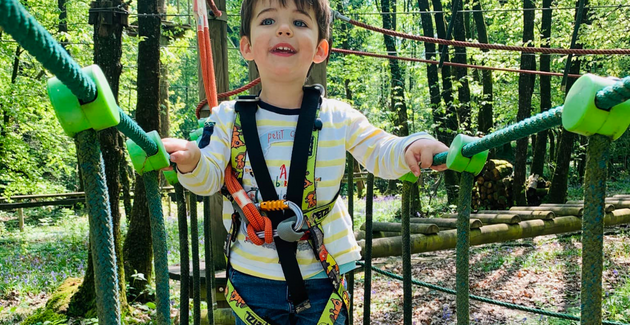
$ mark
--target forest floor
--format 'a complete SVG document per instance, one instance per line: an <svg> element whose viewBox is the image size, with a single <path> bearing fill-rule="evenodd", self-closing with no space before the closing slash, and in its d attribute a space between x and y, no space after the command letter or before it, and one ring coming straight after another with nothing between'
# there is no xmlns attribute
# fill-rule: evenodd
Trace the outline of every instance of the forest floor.
<svg viewBox="0 0 630 325"><path fill-rule="evenodd" d="M87 217L80 211L55 208L26 209L26 231L19 232L15 213L0 211L0 325L15 325L44 305L53 291L67 278L83 278L87 258L88 228ZM470 294L519 305L575 315L580 314L581 243L580 232L471 247L470 252ZM630 323L630 227L607 228L604 245L603 301L604 319ZM402 282L373 272L372 279L370 324L403 324L403 295ZM413 286L413 325L456 324L455 296L418 286ZM453 250L412 255L413 279L455 290L455 254ZM492 304L470 300L470 324L535 324L566 325L579 323L509 309ZM395 221L394 213L400 205L398 197L380 196L374 200L375 221ZM165 221L169 251L169 264L176 264L179 260L177 220L173 214L167 213ZM363 271L357 272L354 295L354 324L363 324ZM154 311L150 305L136 305L134 314L124 324L152 324L150 318ZM402 276L402 264L399 257L375 258L372 265ZM630 176L609 186L609 194L628 193ZM365 201L356 199L355 204L355 230L364 221ZM174 316L179 306L178 282L171 282ZM570 191L570 197L582 197L581 188L577 186ZM96 319L81 320L80 324L96 324ZM199 233L203 235L203 222L199 222ZM122 231L126 232L126 222L122 222ZM433 208L427 201L422 206Z"/></svg>
<svg viewBox="0 0 630 325"><path fill-rule="evenodd" d="M519 305L579 316L580 308L581 250L580 233L554 235L475 247L470 249L470 294ZM607 229L604 246L603 300L604 320L630 322L630 228ZM373 272L372 279L371 324L403 324L403 291L402 282ZM456 324L455 296L415 285L413 289L413 325ZM454 250L412 255L412 279L455 290L456 267ZM505 308L497 305L470 300L470 324L578 324L578 322L559 319ZM363 273L358 273L355 288L355 303L354 324L362 324L364 302ZM373 266L402 276L401 258L388 257L373 260Z"/></svg>

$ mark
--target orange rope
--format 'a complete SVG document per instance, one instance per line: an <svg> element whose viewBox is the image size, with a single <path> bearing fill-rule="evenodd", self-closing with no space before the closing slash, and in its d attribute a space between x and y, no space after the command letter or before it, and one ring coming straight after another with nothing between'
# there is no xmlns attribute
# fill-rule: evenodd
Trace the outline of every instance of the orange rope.
<svg viewBox="0 0 630 325"><path fill-rule="evenodd" d="M205 0L196 0L195 5L195 14L197 17L197 36L199 48L199 56L204 87L206 97L208 100L210 107L216 107L218 103L212 51L207 19L206 3ZM196 113L198 119L200 117L198 110Z"/></svg>
<svg viewBox="0 0 630 325"><path fill-rule="evenodd" d="M237 179L230 165L228 165L225 171L225 183L229 192L242 210L248 222L247 229L247 233L249 238L254 244L259 245L265 243L269 244L273 242L273 232L271 220L267 216L262 216L254 204L247 196L243 188ZM264 240L257 236L256 232L265 230Z"/></svg>

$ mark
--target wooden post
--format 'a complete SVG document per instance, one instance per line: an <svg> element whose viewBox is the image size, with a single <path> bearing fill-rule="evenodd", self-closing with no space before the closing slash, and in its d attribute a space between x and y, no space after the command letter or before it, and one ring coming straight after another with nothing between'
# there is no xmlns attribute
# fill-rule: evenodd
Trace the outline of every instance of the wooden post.
<svg viewBox="0 0 630 325"><path fill-rule="evenodd" d="M217 91L219 93L225 92L229 90L228 66L227 41L227 23L226 0L214 0L215 4L222 13L221 17L217 18L210 14L208 24L213 60ZM214 259L212 263L216 269L221 269L225 268L225 259L223 255L223 243L222 239L227 237L227 233L222 222L222 197L220 193L215 193L210 199L211 222L210 226L213 239L212 247ZM199 87L200 101L206 97L204 88L203 79L199 76ZM210 108L204 107L200 113L201 118L210 116ZM210 261L206 261L206 265L211 265Z"/></svg>
<svg viewBox="0 0 630 325"><path fill-rule="evenodd" d="M19 226L20 231L23 232L24 230L24 219L23 208L18 208L18 212Z"/></svg>

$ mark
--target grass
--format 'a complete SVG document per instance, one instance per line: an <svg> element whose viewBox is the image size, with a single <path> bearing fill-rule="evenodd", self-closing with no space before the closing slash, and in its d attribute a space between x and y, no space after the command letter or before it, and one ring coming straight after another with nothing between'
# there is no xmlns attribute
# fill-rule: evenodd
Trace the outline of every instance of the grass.
<svg viewBox="0 0 630 325"><path fill-rule="evenodd" d="M88 238L88 231L87 218L74 216L72 210L64 209L49 209L44 208L27 210L25 231L21 232L11 226L12 222L4 222L10 226L0 228L0 303L5 304L0 306L0 324L11 324L29 314L33 311L31 304L48 295L68 277L82 277L86 267ZM2 212L3 221L9 216Z"/></svg>

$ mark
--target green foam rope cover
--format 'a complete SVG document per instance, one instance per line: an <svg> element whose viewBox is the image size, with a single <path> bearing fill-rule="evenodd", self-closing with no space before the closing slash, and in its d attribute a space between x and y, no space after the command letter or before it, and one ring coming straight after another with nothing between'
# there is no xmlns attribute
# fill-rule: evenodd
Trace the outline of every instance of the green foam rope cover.
<svg viewBox="0 0 630 325"><path fill-rule="evenodd" d="M178 183L177 172L174 170L164 170L163 173L164 176L167 181L170 185L174 185Z"/></svg>
<svg viewBox="0 0 630 325"><path fill-rule="evenodd" d="M120 121L119 109L108 83L101 69L96 65L90 65L81 70L96 84L97 90L97 97L91 102L81 105L78 99L60 80L55 77L49 79L47 83L48 94L58 119L66 134L73 137L80 132L89 129L93 129L97 131L118 125Z"/></svg>
<svg viewBox="0 0 630 325"><path fill-rule="evenodd" d="M135 170L141 175L146 172L159 170L168 167L170 163L169 156L165 149L160 137L156 130L147 133L147 136L157 144L158 148L158 152L154 155L148 157L145 151L132 140L128 139L126 142L128 151Z"/></svg>
<svg viewBox="0 0 630 325"><path fill-rule="evenodd" d="M488 157L489 151L486 150L476 154L469 158L463 156L462 151L463 147L468 144L479 140L478 138L467 136L462 134L458 134L451 143L446 160L446 165L448 169L460 172L469 172L475 175L479 174L483 168Z"/></svg>
<svg viewBox="0 0 630 325"><path fill-rule="evenodd" d="M581 77L574 83L566 97L562 114L562 124L565 129L572 132L587 136L598 134L610 137L616 140L623 134L630 124L630 100L615 106L608 110L601 109L596 106L595 101L597 92L606 87L615 84L616 80L597 76L590 74L586 74Z"/></svg>

